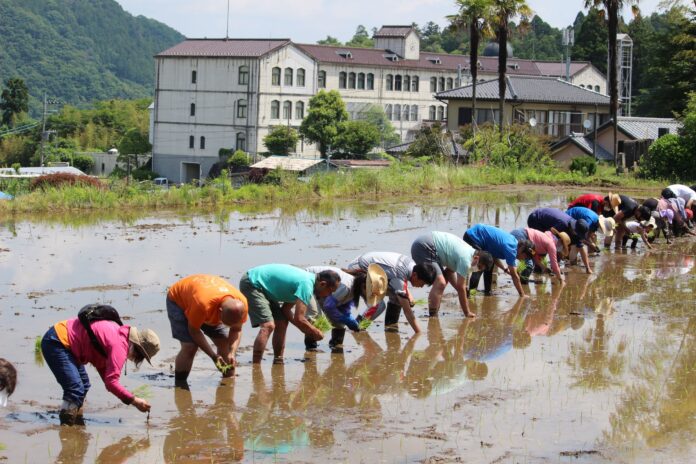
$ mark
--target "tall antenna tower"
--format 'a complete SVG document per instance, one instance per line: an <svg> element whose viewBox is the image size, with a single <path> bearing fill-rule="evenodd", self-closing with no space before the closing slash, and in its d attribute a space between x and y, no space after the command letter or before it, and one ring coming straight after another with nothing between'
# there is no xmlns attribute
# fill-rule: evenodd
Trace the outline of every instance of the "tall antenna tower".
<svg viewBox="0 0 696 464"><path fill-rule="evenodd" d="M617 74L619 89L620 115L625 116L631 116L632 73L633 49L633 40L626 34L617 34Z"/></svg>
<svg viewBox="0 0 696 464"><path fill-rule="evenodd" d="M571 61L570 52L571 48L574 44L574 30L573 26L569 26L563 30L563 36L562 43L566 48L566 58L565 69L566 67L565 76L565 80L569 82L570 80L570 65Z"/></svg>

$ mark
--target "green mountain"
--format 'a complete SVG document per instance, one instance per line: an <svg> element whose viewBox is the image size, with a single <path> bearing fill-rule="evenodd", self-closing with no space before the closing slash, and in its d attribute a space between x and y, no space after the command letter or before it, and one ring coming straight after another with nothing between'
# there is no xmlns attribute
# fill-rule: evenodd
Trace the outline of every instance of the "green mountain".
<svg viewBox="0 0 696 464"><path fill-rule="evenodd" d="M3 83L9 77L19 77L25 80L32 97L31 105L35 111L40 106L44 91L50 98L57 98L69 104L80 105L97 100L117 98L134 98L151 96L154 85L154 66L153 55L183 40L183 36L166 25L142 16L135 17L128 13L114 0L0 0L0 79Z"/></svg>

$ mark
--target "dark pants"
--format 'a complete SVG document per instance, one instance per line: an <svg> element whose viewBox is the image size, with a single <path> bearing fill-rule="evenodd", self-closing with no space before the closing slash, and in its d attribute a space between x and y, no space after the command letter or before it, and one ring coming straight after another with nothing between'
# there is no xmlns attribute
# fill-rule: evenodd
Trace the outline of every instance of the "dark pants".
<svg viewBox="0 0 696 464"><path fill-rule="evenodd" d="M469 279L469 290L476 289L478 285L482 274L484 278L484 291L487 295L491 293L492 286L493 266L490 270L478 271L472 273ZM476 250L483 250L471 237L466 231L462 239Z"/></svg>
<svg viewBox="0 0 696 464"><path fill-rule="evenodd" d="M532 258L527 258L525 261L525 268L520 274L520 278L523 284L527 284L532 273L535 269L535 264ZM511 234L519 241L525 240L529 240L529 237L526 231L522 228L511 230Z"/></svg>
<svg viewBox="0 0 696 464"><path fill-rule="evenodd" d="M79 364L71 352L62 343L58 338L54 327L51 327L44 336L41 343L41 347L44 358L59 383L63 389L63 400L71 402L81 407L84 401L86 395L91 385L86 371L83 365Z"/></svg>

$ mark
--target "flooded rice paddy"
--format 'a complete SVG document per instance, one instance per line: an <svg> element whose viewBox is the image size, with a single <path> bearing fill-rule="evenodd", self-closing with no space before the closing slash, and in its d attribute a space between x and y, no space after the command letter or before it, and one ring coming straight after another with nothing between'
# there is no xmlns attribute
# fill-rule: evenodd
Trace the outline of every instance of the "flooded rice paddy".
<svg viewBox="0 0 696 464"><path fill-rule="evenodd" d="M187 391L173 388L172 364L179 345L171 337L164 303L167 286L190 273L220 274L236 284L245 270L259 264L281 261L298 265L345 264L364 251L385 250L408 253L413 239L429 229L462 234L469 224L484 222L510 229L525 224L529 211L540 206L561 206L576 192L512 191L430 200L425 204L402 201L289 207L268 210L131 214L126 217L109 214L3 219L0 229L0 355L14 362L21 377L7 409L0 409L0 461L37 463L270 462L435 462L689 462L696 448L696 315L694 308L696 242L686 238L648 253L642 248L593 257L594 276L585 274L581 266L568 267L567 286L561 287L546 281L530 285L531 298L519 300L508 276L500 275L494 297L473 296L474 320L463 318L453 290L448 288L439 319L426 319L426 289L415 290L423 333L415 337L403 318L400 333L385 333L379 320L364 333L346 336L345 355L330 354L325 339L319 353L305 353L301 333L289 327L285 365L272 365L269 355L260 367L252 367L250 347L257 332L246 324L238 358L240 365L234 378L221 381L211 362L198 354ZM82 305L96 301L112 304L134 325L152 327L160 334L163 349L150 366L134 371L130 365L122 383L153 403L150 419L106 392L95 370L87 368L93 383L85 407L87 427L59 427L57 413L62 392L40 355L34 354L35 339L56 321L73 317Z"/></svg>

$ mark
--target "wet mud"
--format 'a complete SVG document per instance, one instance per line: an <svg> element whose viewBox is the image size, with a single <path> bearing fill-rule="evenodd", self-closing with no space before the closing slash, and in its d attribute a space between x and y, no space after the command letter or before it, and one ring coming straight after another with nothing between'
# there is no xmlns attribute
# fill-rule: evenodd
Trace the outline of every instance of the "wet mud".
<svg viewBox="0 0 696 464"><path fill-rule="evenodd" d="M567 286L552 285L546 276L529 285L530 298L519 300L508 276L500 273L493 297L473 296L474 319L464 319L451 287L444 296L440 318L427 318L427 290L416 289L416 311L424 332L414 336L403 318L399 333L385 333L379 318L366 332L346 336L344 355L330 353L325 339L316 353L305 353L301 332L289 327L285 365L272 365L270 354L260 366L252 366L250 348L257 331L245 325L235 377L222 380L210 362L199 354L194 364L189 391L173 388L172 364L179 345L171 337L164 303L167 286L187 274L203 272L223 275L235 284L248 268L273 261L299 265L344 264L365 250L409 251L412 240L428 230L442 230L461 235L471 223L486 222L508 230L524 224L530 211L539 206L561 206L577 191L560 196L551 189L533 190L526 188L423 201L401 200L252 210L168 212L119 216L2 218L0 222L0 355L16 363L20 382L6 409L0 409L0 461L40 463L338 462L363 463L542 462L690 462L696 447L696 316L694 309L696 242L687 238L646 253L645 249L603 252L592 258L595 274L587 276L581 266L567 266ZM73 316L82 305L96 301L114 305L133 325L153 327L162 339L162 350L150 366L134 371L130 365L122 381L127 388L141 392L154 405L149 418L106 392L95 370L88 366L92 386L85 404L86 427L59 427L57 413L62 391L33 345L52 323Z"/></svg>

